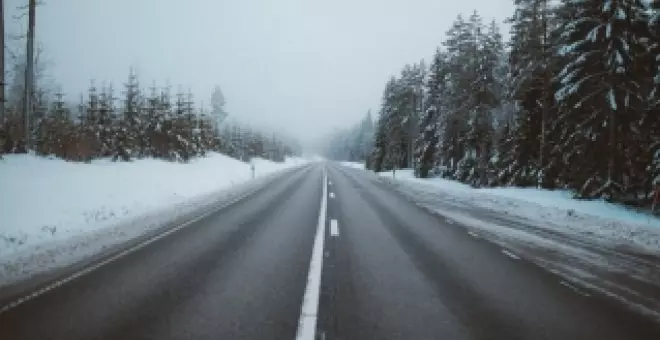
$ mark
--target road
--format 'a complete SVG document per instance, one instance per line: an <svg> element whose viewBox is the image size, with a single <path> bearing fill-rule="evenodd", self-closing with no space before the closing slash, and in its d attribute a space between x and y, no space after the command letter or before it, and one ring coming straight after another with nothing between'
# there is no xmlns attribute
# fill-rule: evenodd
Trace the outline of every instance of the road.
<svg viewBox="0 0 660 340"><path fill-rule="evenodd" d="M70 272L37 288L27 282L25 291L0 301L0 305L11 306L0 313L0 339L313 339L377 339L660 339L659 324L604 296L562 283L560 278L486 240L467 233L465 229L416 206L373 179L369 174L330 163L315 163L287 173L255 193L147 245L116 258L81 276Z"/></svg>

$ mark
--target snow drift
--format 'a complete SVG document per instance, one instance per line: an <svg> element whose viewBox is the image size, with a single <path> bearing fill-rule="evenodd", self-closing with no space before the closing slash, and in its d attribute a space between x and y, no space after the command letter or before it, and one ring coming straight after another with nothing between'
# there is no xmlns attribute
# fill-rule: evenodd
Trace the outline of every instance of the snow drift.
<svg viewBox="0 0 660 340"><path fill-rule="evenodd" d="M244 185L261 181L250 181L252 174L251 165L214 152L206 157L193 160L186 164L147 159L130 162L114 162L107 160L97 160L89 164L68 162L29 155L7 155L0 159L0 285L35 272L71 263L111 246L141 235L173 219L184 215L227 196L243 182L242 191L248 190ZM261 159L254 159L255 177L265 179L267 174L305 163L303 159L289 159L284 163L275 163Z"/></svg>

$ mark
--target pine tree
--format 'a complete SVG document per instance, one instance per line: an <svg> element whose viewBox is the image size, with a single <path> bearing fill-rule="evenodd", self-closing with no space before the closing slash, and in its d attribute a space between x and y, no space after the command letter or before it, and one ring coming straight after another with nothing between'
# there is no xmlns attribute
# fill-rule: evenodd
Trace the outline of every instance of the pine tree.
<svg viewBox="0 0 660 340"><path fill-rule="evenodd" d="M124 85L123 116L119 123L119 127L117 132L115 148L113 158L127 161L133 158L142 156L140 133L142 133L141 128L142 123L140 119L141 96L138 79L132 67L129 72L128 80Z"/></svg>
<svg viewBox="0 0 660 340"><path fill-rule="evenodd" d="M624 166L631 157L624 154L631 144L630 138L634 138L640 131L634 127L642 116L646 99L641 89L647 88L649 70L640 64L648 47L642 42L650 36L647 24L649 22L645 6L641 0L602 1L590 0L565 0L564 5L574 11L575 18L564 25L561 54L565 61L564 67L558 76L562 86L555 95L565 111L562 121L565 127L562 147L575 163L582 163L581 172L575 175L584 179L580 189L580 195L588 197L603 196L609 199L620 199L632 189L629 185L631 175ZM589 156L607 154L605 162Z"/></svg>
<svg viewBox="0 0 660 340"><path fill-rule="evenodd" d="M447 39L443 44L446 50L448 73L446 79L448 86L447 90L446 111L441 113L441 122L443 129L441 133L443 137L440 143L440 153L444 163L455 169L460 165L465 169L470 167L464 158L471 156L471 149L466 140L471 106L473 102L471 89L475 79L475 62L474 58L476 49L474 35L475 29L474 16L471 21L467 23L460 14L447 33ZM465 180L464 175L458 174L461 180Z"/></svg>
<svg viewBox="0 0 660 340"><path fill-rule="evenodd" d="M371 155L370 160L371 169L377 172L390 169L393 167L390 154L391 134L391 118L394 114L394 109L393 105L395 99L397 82L395 78L392 76L386 85L382 96L380 113L376 127L374 142L374 148Z"/></svg>
<svg viewBox="0 0 660 340"><path fill-rule="evenodd" d="M187 162L193 157L195 156L195 145L193 144L192 127L191 122L187 114L189 105L181 88L179 87L176 97L174 108L172 127L169 138L174 141L174 147L175 158L179 161Z"/></svg>
<svg viewBox="0 0 660 340"><path fill-rule="evenodd" d="M449 73L447 55L439 49L437 49L430 67L430 73L428 81L426 84L426 90L428 97L425 110L420 119L419 126L419 132L416 141L415 158L416 156L416 165L415 174L419 177L425 178L430 175L430 171L438 165L442 163L441 159L438 155L438 144L442 136L442 124L443 120L441 115L446 114L447 88L447 77Z"/></svg>
<svg viewBox="0 0 660 340"><path fill-rule="evenodd" d="M100 96L94 81L91 81L88 91L88 97L85 108L84 126L83 128L85 136L84 139L89 148L91 159L95 158L102 157L105 150L104 139L104 127L102 124L102 118L100 114Z"/></svg>

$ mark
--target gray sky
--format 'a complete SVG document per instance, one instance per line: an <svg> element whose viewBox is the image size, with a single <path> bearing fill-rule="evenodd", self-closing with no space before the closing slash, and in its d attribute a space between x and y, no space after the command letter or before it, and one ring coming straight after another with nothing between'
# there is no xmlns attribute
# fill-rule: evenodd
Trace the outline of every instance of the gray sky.
<svg viewBox="0 0 660 340"><path fill-rule="evenodd" d="M377 111L381 93L388 77L399 72L404 64L430 58L458 13L469 14L475 7L486 20L494 18L500 22L511 13L513 0L166 0L43 0L47 3L38 9L37 36L52 64L51 73L69 95L76 96L88 86L90 79L112 81L117 89L125 81L130 65L136 66L143 85L150 85L153 80L163 85L168 78L176 91L177 84L191 88L198 101L208 101L215 84L221 85L230 115L249 122L278 129L284 128L305 141L359 120L369 108ZM10 0L6 6L14 6L27 0Z"/></svg>

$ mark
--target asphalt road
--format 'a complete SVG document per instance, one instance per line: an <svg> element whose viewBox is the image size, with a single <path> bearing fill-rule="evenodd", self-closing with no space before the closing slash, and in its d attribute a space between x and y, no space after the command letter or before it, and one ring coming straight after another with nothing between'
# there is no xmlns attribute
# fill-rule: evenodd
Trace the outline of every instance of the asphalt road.
<svg viewBox="0 0 660 340"><path fill-rule="evenodd" d="M316 339L617 339L660 339L660 325L601 294L562 284L561 279L483 239L468 234L465 229L412 204L365 173L331 164L313 164L292 172L266 185L263 189L184 228L42 294L25 291L9 299L30 298L0 314L0 339L296 339L301 315L316 319ZM316 296L311 262L312 268L320 269L320 287ZM318 223L324 233L320 239L316 234ZM324 246L317 252L312 249L320 242ZM324 188L324 166L329 184ZM311 305L317 313L305 313Z"/></svg>

